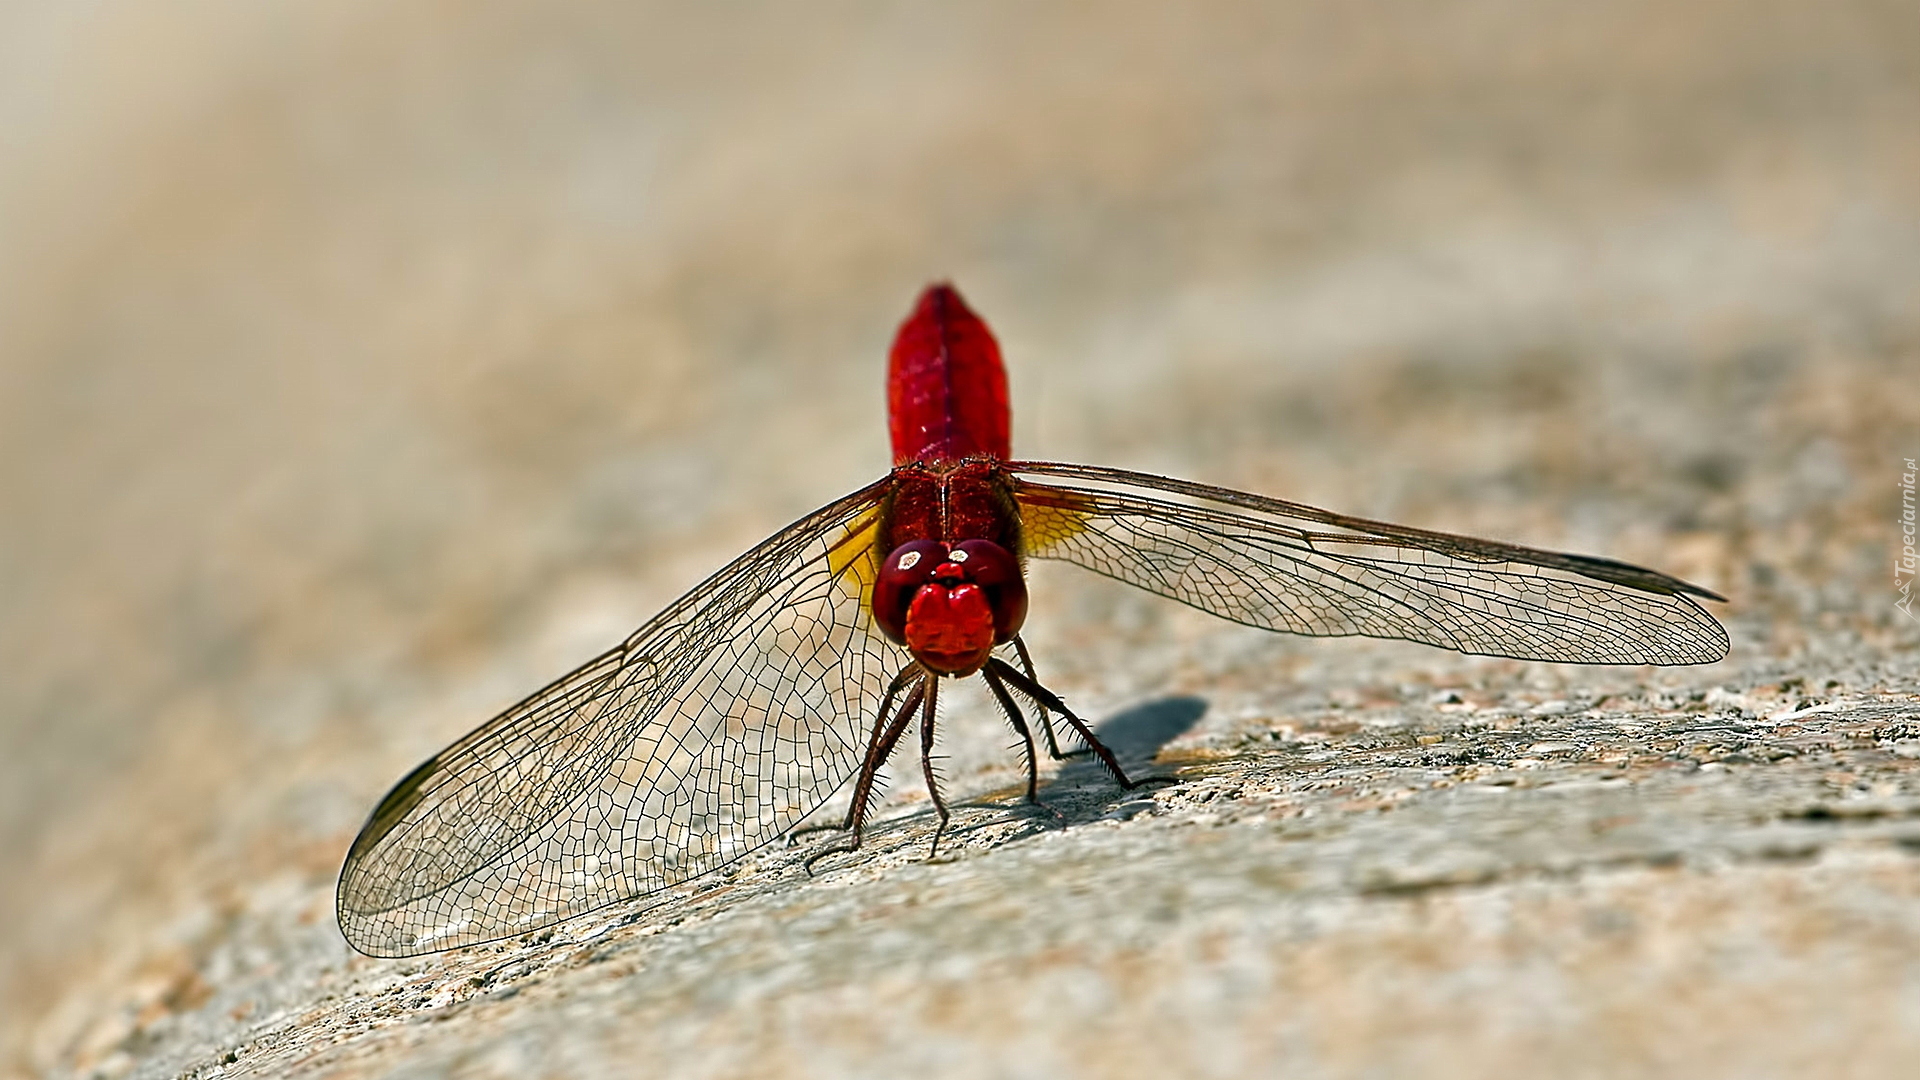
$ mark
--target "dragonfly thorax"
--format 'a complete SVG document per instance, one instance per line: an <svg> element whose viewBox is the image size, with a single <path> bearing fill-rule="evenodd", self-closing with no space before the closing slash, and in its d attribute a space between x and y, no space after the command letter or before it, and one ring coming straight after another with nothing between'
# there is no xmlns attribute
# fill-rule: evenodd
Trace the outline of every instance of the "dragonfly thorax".
<svg viewBox="0 0 1920 1080"><path fill-rule="evenodd" d="M1003 547L989 540L975 539L952 544L922 539L898 546L884 561L874 586L872 610L876 623L894 641L904 645L926 666L941 673L969 675L983 664L993 647L1011 640L1018 633L1026 614L1027 596L1017 559Z"/></svg>

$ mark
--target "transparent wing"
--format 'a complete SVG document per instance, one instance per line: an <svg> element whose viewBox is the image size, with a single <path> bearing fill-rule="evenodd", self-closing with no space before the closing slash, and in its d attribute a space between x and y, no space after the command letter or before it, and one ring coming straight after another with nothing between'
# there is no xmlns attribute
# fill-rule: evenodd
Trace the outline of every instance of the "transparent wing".
<svg viewBox="0 0 1920 1080"><path fill-rule="evenodd" d="M1243 624L1307 635L1401 638L1474 654L1577 663L1690 664L1719 660L1729 649L1725 630L1693 598L1722 599L1709 591L1663 574L1614 560L1558 553L1351 517L1256 495L1122 470L1059 463L1013 462L1025 540L1033 557L1067 561ZM1065 484L1039 483L1026 477L1071 481Z"/></svg>
<svg viewBox="0 0 1920 1080"><path fill-rule="evenodd" d="M653 892L731 862L789 829L845 782L863 755L869 716L903 656L870 623L863 596L879 561L872 544L884 480L801 518L709 578L617 646L483 725L409 774L380 803L348 853L336 895L340 927L354 947L373 955L410 955L486 941L543 927L607 904Z"/></svg>

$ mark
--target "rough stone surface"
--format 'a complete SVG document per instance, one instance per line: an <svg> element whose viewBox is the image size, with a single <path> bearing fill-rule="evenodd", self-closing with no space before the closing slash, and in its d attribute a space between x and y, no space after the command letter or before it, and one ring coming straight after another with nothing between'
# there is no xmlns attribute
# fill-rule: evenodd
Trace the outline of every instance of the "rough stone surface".
<svg viewBox="0 0 1920 1080"><path fill-rule="evenodd" d="M0 1073L25 1077L402 1076L1911 1076L1920 1044L1920 625L1895 607L1903 462L1920 454L1920 17L1912 3L975 5L915 8L561 3L462 7L214 2L196 5L14 5L0 22L0 898ZM937 860L914 768L900 775L865 851L801 871L805 848L767 850L659 902L615 907L533 938L402 962L353 955L332 924L333 875L366 810L412 763L627 630L761 535L877 474L887 460L879 383L888 336L921 284L951 276L998 330L1009 359L1019 453L1150 469L1401 521L1646 562L1727 593L1732 656L1694 669L1573 668L1462 657L1402 644L1261 635L1057 566L1036 569L1030 638L1043 674L1164 785L1122 793L1079 760L1046 771L1059 823L1020 810L1018 761L978 690L943 698L947 787L967 802Z"/></svg>

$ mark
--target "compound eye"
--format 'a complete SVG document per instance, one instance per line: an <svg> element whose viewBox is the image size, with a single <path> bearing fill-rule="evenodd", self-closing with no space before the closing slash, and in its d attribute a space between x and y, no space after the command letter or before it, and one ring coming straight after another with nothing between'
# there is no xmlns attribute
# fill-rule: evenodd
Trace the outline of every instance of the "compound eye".
<svg viewBox="0 0 1920 1080"><path fill-rule="evenodd" d="M983 586L997 586L1021 578L1018 562L1008 550L994 542L982 539L970 539L956 544L948 556L949 560L962 566L970 579Z"/></svg>
<svg viewBox="0 0 1920 1080"><path fill-rule="evenodd" d="M918 589L932 580L936 570L947 558L946 546L936 541L920 540L901 545L888 554L882 563L871 597L871 607L876 622L887 636L897 643L905 643L905 619L908 606Z"/></svg>
<svg viewBox="0 0 1920 1080"><path fill-rule="evenodd" d="M1027 606L1027 593L1018 561L1012 553L997 543L982 539L969 539L956 544L947 558L963 567L968 578L979 585L986 593L994 615L996 645L1011 640L1023 624Z"/></svg>

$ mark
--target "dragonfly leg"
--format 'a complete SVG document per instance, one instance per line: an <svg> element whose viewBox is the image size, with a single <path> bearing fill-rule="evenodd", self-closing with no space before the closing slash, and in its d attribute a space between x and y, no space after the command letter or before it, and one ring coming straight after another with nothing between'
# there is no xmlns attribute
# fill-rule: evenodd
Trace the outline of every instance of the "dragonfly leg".
<svg viewBox="0 0 1920 1080"><path fill-rule="evenodd" d="M862 776L866 775L868 762L873 760L892 712L893 702L910 677L920 670L917 662L909 662L892 680L876 713L863 760ZM847 831L853 829L856 804L850 803L847 813L841 823L798 826L787 833L787 846L791 847L798 836L821 831Z"/></svg>
<svg viewBox="0 0 1920 1080"><path fill-rule="evenodd" d="M932 760L932 751L934 743L937 690L937 681L930 677L925 684L927 689L922 707L921 738L921 761L929 795L939 819L929 853L929 859L937 856L938 844L950 819L950 813L940 792Z"/></svg>
<svg viewBox="0 0 1920 1080"><path fill-rule="evenodd" d="M1057 761L1064 760L1068 757L1077 756L1090 752L1088 748L1077 749L1064 752L1060 750L1047 708L1042 704L1037 710L1050 756ZM1038 680L1036 670L1022 637L1016 636L1013 641L1018 658L1029 680L1038 685Z"/></svg>
<svg viewBox="0 0 1920 1080"><path fill-rule="evenodd" d="M924 673L921 681L912 691L872 745L858 777L846 825L849 836L844 842L826 847L805 858L803 866L811 874L814 862L830 854L854 852L860 847L864 822L874 796L878 773L929 692L935 677L930 673Z"/></svg>
<svg viewBox="0 0 1920 1080"><path fill-rule="evenodd" d="M1028 776L1027 799L1029 803L1040 805L1037 790L1037 766L1035 741L1019 707L1008 692L1002 679L991 667L985 667L981 672L1001 708L1024 743Z"/></svg>
<svg viewBox="0 0 1920 1080"><path fill-rule="evenodd" d="M995 670L1001 677L1045 708L1058 712L1084 741L1089 749L1122 787L1130 790L1148 783L1169 783L1168 778L1150 777L1137 781L1129 779L1112 751L1100 742L1086 723L1065 706L1059 697L998 658L988 660L988 667Z"/></svg>

